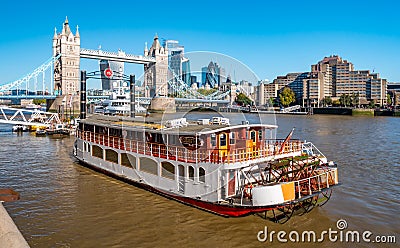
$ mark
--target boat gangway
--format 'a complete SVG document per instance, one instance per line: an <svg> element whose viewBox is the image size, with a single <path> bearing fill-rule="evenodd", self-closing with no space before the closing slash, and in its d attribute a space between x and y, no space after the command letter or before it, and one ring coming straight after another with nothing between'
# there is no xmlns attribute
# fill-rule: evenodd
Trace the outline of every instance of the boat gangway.
<svg viewBox="0 0 400 248"><path fill-rule="evenodd" d="M19 125L29 126L48 127L54 124L60 124L61 122L57 113L46 112L35 109L31 110L32 109L23 109L13 108L2 106L0 106L0 123L6 124Z"/></svg>

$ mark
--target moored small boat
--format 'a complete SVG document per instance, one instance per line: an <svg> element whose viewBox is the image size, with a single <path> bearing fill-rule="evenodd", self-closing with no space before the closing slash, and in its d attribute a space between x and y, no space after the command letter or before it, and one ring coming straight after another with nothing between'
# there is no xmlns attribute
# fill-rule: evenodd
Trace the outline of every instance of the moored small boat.
<svg viewBox="0 0 400 248"><path fill-rule="evenodd" d="M35 132L35 136L39 137L40 136L46 136L46 131L41 129L37 129Z"/></svg>
<svg viewBox="0 0 400 248"><path fill-rule="evenodd" d="M70 136L70 130L67 128L66 128L64 124L56 124L56 125L51 127L47 129L46 130L46 134L53 137L59 137Z"/></svg>
<svg viewBox="0 0 400 248"><path fill-rule="evenodd" d="M12 127L12 131L15 132L25 132L29 131L29 128L27 126L21 125L15 125Z"/></svg>

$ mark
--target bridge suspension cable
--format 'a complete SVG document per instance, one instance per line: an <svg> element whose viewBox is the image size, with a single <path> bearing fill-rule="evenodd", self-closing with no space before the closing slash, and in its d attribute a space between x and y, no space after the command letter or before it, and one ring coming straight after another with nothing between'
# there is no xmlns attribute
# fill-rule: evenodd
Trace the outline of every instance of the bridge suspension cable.
<svg viewBox="0 0 400 248"><path fill-rule="evenodd" d="M44 92L44 74L46 70L50 67L52 67L55 61L60 58L61 54L57 55L59 56L53 57L52 57L45 62L37 68L32 72L21 78L17 80L0 86L0 92L8 91L14 89L18 89L21 85L26 84L26 89L28 92L29 85L29 81L33 78L35 78L34 87L36 90L37 88L37 78L42 72L43 76L42 89Z"/></svg>
<svg viewBox="0 0 400 248"><path fill-rule="evenodd" d="M227 92L222 92L218 90L210 95L204 95L195 90L188 85L178 76L177 76L173 70L169 70L171 71L173 75L173 79L169 80L168 79L168 84L177 92L189 98L199 99L216 100L224 98L230 93L230 90L226 91Z"/></svg>

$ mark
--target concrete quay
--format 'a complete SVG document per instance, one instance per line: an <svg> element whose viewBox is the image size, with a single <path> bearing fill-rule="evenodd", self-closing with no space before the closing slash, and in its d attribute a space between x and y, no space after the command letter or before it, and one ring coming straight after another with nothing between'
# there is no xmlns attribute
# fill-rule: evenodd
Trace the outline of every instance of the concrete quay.
<svg viewBox="0 0 400 248"><path fill-rule="evenodd" d="M0 203L0 247L15 248L29 248L29 246L27 242L11 218L1 202Z"/></svg>

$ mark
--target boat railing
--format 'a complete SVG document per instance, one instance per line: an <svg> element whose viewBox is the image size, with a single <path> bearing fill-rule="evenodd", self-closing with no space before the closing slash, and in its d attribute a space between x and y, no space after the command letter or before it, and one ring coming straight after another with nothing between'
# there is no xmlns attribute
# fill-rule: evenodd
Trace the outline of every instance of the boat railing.
<svg viewBox="0 0 400 248"><path fill-rule="evenodd" d="M325 157L323 153L316 147L315 147L313 143L309 142L306 142L302 144L302 152L310 156L315 155L316 155L320 156Z"/></svg>
<svg viewBox="0 0 400 248"><path fill-rule="evenodd" d="M121 138L122 137L109 136L105 134L96 134L92 132L79 130L76 135L81 139L101 145L127 151L173 160L190 163L199 163L204 162L218 164L229 164L248 161L268 157L288 154L301 151L303 142L299 140L292 140L288 142L284 142L284 140L266 140L260 147L252 146L230 150L226 149L208 149L200 148L191 150L183 146L175 146Z"/></svg>
<svg viewBox="0 0 400 248"><path fill-rule="evenodd" d="M313 194L317 192L319 192L332 186L338 184L338 179L337 168L329 168L329 169L321 171L317 174L317 175L302 179L295 181L294 182L296 199L299 199Z"/></svg>

